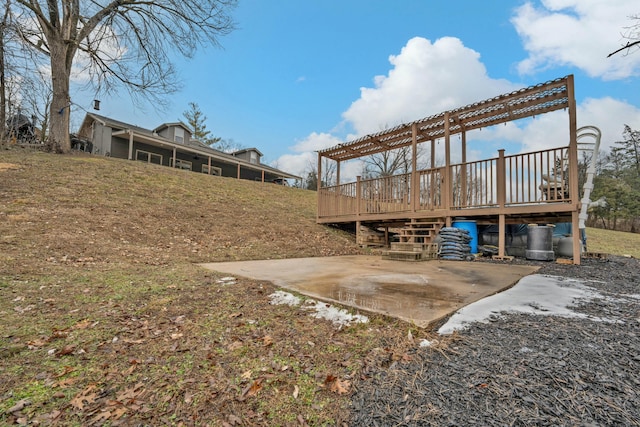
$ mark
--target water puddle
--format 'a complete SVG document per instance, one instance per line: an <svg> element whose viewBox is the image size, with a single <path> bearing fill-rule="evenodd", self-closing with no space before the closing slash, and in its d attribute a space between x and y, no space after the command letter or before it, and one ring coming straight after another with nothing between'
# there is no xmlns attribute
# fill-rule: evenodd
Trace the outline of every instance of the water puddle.
<svg viewBox="0 0 640 427"><path fill-rule="evenodd" d="M521 278L536 271L537 267L491 264L476 262L438 261L410 262L384 260L374 256L343 256L337 257L250 261L202 264L206 268L227 274L274 282L277 286L325 301L339 303L356 309L385 314L402 319L423 327L452 313L468 304L512 286Z"/></svg>

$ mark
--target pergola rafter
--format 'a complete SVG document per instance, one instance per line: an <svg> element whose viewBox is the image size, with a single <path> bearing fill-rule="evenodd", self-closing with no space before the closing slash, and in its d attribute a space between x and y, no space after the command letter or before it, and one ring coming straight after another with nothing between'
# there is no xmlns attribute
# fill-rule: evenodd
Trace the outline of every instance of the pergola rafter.
<svg viewBox="0 0 640 427"><path fill-rule="evenodd" d="M391 149L398 149L412 144L412 126L417 125L417 143L425 142L445 136L445 117L448 113L448 131L450 135L530 117L569 107L569 89L568 76L489 99L394 127L374 134L367 135L344 144L340 144L334 147L319 151L320 156L339 161L344 161L374 154Z"/></svg>

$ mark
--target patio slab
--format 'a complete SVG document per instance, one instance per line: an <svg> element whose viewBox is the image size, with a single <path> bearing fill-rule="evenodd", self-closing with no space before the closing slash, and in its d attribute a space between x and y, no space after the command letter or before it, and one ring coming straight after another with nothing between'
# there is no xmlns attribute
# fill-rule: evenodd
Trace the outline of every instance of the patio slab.
<svg viewBox="0 0 640 427"><path fill-rule="evenodd" d="M523 277L533 273L539 269L535 266L515 265L475 262L442 261L410 262L383 260L378 256L339 256L327 257L209 263L199 265L211 270L231 275L272 282L277 286L320 300L341 304L362 310L385 314L425 327L452 314L462 307L510 287Z"/></svg>

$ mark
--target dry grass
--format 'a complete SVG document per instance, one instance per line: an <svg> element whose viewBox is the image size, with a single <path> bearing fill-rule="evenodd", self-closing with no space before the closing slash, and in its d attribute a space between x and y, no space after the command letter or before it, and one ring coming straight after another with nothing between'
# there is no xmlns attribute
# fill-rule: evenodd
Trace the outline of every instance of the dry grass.
<svg viewBox="0 0 640 427"><path fill-rule="evenodd" d="M593 228L587 228L587 243L589 252L597 252L625 256L631 256L635 258L640 258L640 234L638 234Z"/></svg>
<svg viewBox="0 0 640 427"><path fill-rule="evenodd" d="M271 283L240 279L233 286L216 283L220 277L194 265L201 262L355 254L360 252L351 235L315 224L316 193L274 185L202 175L134 162L81 155L62 156L16 150L0 151L0 424L84 425L340 425L348 420L351 386L367 374L369 366L404 359L410 328L414 339L432 338L427 332L398 321L368 313L371 323L337 330L331 323L311 318L294 307L270 305L268 295L276 289ZM607 242L608 233L589 229L590 250L624 253L638 247L638 239L625 250L623 241L639 237L623 234Z"/></svg>
<svg viewBox="0 0 640 427"><path fill-rule="evenodd" d="M81 155L62 156L17 150L1 151L0 191L0 424L121 425L335 425L347 420L350 387L367 363L376 363L369 355L372 349L390 349L375 353L387 358L402 346L408 325L368 313L372 323L337 330L331 323L314 319L295 308L270 305L268 296L276 289L272 284L240 279L233 286L215 283L219 276L194 265L201 262L351 254L360 253L351 235L315 224L315 193L281 186L203 175L134 162Z"/></svg>

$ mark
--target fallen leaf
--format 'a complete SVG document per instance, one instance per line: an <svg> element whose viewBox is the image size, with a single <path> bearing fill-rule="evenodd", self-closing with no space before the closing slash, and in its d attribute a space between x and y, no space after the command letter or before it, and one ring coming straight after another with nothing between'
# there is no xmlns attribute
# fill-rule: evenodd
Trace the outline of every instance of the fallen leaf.
<svg viewBox="0 0 640 427"><path fill-rule="evenodd" d="M86 319L77 323L74 327L76 329L86 329L91 326L91 321L87 319Z"/></svg>
<svg viewBox="0 0 640 427"><path fill-rule="evenodd" d="M121 418L127 411L128 410L124 407L119 407L121 408L118 408L113 411L114 418L117 419Z"/></svg>
<svg viewBox="0 0 640 427"><path fill-rule="evenodd" d="M57 388L57 387L61 388L65 388L71 385L76 382L76 378L66 378L62 380L57 382L52 385L52 388Z"/></svg>
<svg viewBox="0 0 640 427"><path fill-rule="evenodd" d="M88 422L91 424L99 424L97 423L104 424L100 421L105 421L109 419L112 415L111 412L107 411L101 411Z"/></svg>
<svg viewBox="0 0 640 427"><path fill-rule="evenodd" d="M299 387L296 385L294 385L294 390L292 396L293 394L294 399L297 399L299 394Z"/></svg>
<svg viewBox="0 0 640 427"><path fill-rule="evenodd" d="M183 334L181 333L174 333L172 334L171 335L171 339L175 340L183 337Z"/></svg>
<svg viewBox="0 0 640 427"><path fill-rule="evenodd" d="M8 409L7 412L10 413L21 411L25 407L31 404L31 401L27 399L23 399L18 401L15 405Z"/></svg>
<svg viewBox="0 0 640 427"><path fill-rule="evenodd" d="M69 366L65 366L63 371L55 376L57 377L55 378L59 378L65 375L74 371L75 370L73 367Z"/></svg>
<svg viewBox="0 0 640 427"><path fill-rule="evenodd" d="M63 347L61 350L56 353L56 356L61 357L59 356L64 356L68 355L73 354L74 350L75 350L75 346L71 345L70 345Z"/></svg>
<svg viewBox="0 0 640 427"><path fill-rule="evenodd" d="M273 338L269 335L265 335L267 336L264 336L262 340L263 340L263 346L267 347L272 345L273 343Z"/></svg>
<svg viewBox="0 0 640 427"><path fill-rule="evenodd" d="M238 425L242 424L242 420L238 417L234 415L230 415L229 414L228 419L232 426L233 425Z"/></svg>
<svg viewBox="0 0 640 427"><path fill-rule="evenodd" d="M257 378L251 385L244 389L242 393L242 397L249 397L254 396L262 389L262 385L263 379L261 378Z"/></svg>
<svg viewBox="0 0 640 427"><path fill-rule="evenodd" d="M328 386L329 390L332 392L340 394L340 395L348 393L349 391L350 382L346 380L342 381L338 378L332 375L328 375L325 381L325 386Z"/></svg>
<svg viewBox="0 0 640 427"><path fill-rule="evenodd" d="M242 314L241 312L235 312L237 313L233 313L229 315L229 318L237 318L243 315Z"/></svg>
<svg viewBox="0 0 640 427"><path fill-rule="evenodd" d="M250 379L252 374L252 371L250 370L246 371L240 376L244 379Z"/></svg>
<svg viewBox="0 0 640 427"><path fill-rule="evenodd" d="M74 407L80 410L84 409L85 404L91 404L95 402L98 396L94 391L96 387L93 385L89 385L86 389L78 393L75 397L71 399L70 404Z"/></svg>
<svg viewBox="0 0 640 427"><path fill-rule="evenodd" d="M37 340L28 341L27 344L30 349L37 348L44 346L48 341L49 340L39 339L35 339Z"/></svg>

